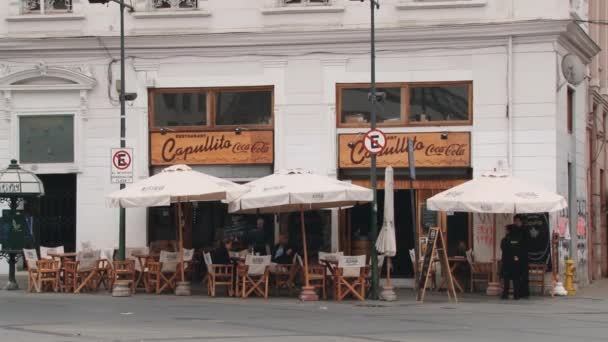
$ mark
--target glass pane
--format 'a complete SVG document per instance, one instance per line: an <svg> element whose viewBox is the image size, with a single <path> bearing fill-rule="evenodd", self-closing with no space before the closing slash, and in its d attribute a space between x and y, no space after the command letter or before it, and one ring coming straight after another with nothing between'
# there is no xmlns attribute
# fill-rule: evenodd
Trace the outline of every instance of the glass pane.
<svg viewBox="0 0 608 342"><path fill-rule="evenodd" d="M47 6L47 8L51 8L55 10L71 10L72 6L72 1L70 0L53 0L55 1L51 1L50 4L52 6Z"/></svg>
<svg viewBox="0 0 608 342"><path fill-rule="evenodd" d="M368 96L370 92L370 88L349 88L341 90L341 123L366 123L370 122L370 104ZM376 115L378 123L401 122L401 92L400 88L377 88L377 93L386 93L386 98L384 101L377 103L377 108Z"/></svg>
<svg viewBox="0 0 608 342"><path fill-rule="evenodd" d="M255 125L266 125L271 124L272 112L272 91L268 90L262 91L252 91L242 92L222 91L217 94L216 123L219 125L244 125L248 124Z"/></svg>
<svg viewBox="0 0 608 342"><path fill-rule="evenodd" d="M74 161L74 135L73 116L67 115L62 115L58 116L33 116L21 117L19 122L20 132L19 138L20 156L20 162L25 163L65 163Z"/></svg>
<svg viewBox="0 0 608 342"><path fill-rule="evenodd" d="M461 85L450 85L438 86L416 87L411 87L410 94L410 122L416 122L449 121L465 121L469 120L469 86L465 84Z"/></svg>
<svg viewBox="0 0 608 342"><path fill-rule="evenodd" d="M206 115L206 94L202 93L156 93L154 96L154 127L177 126L202 126L207 124Z"/></svg>

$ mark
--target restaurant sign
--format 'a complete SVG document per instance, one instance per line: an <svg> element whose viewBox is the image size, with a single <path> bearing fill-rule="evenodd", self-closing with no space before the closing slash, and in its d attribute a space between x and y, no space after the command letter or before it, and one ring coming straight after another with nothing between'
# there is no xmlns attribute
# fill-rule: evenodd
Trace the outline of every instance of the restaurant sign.
<svg viewBox="0 0 608 342"><path fill-rule="evenodd" d="M416 167L470 167L470 132L432 132L430 133L386 133L386 146L383 151L377 154L377 167L409 167L407 138L412 138ZM365 148L361 134L340 134L339 139L339 168L369 168L371 155Z"/></svg>
<svg viewBox="0 0 608 342"><path fill-rule="evenodd" d="M170 165L179 164L202 165L226 165L249 164L272 164L274 155L273 144L273 131L245 131L238 134L233 131L223 131L221 132L173 132L164 134L153 132L150 137L150 157L151 165Z"/></svg>

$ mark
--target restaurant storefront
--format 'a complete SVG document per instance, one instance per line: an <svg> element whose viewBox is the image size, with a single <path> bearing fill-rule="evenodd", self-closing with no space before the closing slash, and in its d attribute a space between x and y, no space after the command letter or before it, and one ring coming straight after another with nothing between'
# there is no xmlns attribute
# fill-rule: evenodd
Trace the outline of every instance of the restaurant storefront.
<svg viewBox="0 0 608 342"><path fill-rule="evenodd" d="M274 86L257 86L253 87L240 87L169 89L151 89L149 93L150 108L149 147L150 174L158 173L165 167L177 164L186 164L198 171L240 183L245 183L270 174L274 172L275 140L273 107ZM234 239L236 248L248 248L252 242L251 237L261 229L266 250L272 247L279 233L288 234L293 241L300 241L299 215L244 215L228 214L226 204L218 202L189 204L184 212L186 225L185 236L185 248L212 249L223 239ZM172 245L175 238L175 211L168 207L148 208L148 244L154 248L164 248ZM331 216L328 211L306 213L306 221L310 231L309 242L311 250L318 251L328 247L331 240Z"/></svg>
<svg viewBox="0 0 608 342"><path fill-rule="evenodd" d="M419 237L426 236L430 227L442 226L448 242L448 255L461 255L472 246L471 217L464 213L443 214L427 210L425 204L426 199L438 193L472 178L471 159L472 92L472 82L449 82L445 83L414 84L402 83L380 84L379 89L386 99L379 104L378 125L386 134L387 146L378 156L378 222L382 222L384 203L384 169L391 165L395 170L395 222L398 254L394 257L393 272L396 277L410 277L414 274L408 250L414 249L414 231L412 227L412 198L415 202L416 229ZM349 180L358 185L370 186L369 174L370 154L364 149L361 132L352 133L352 128L363 130L370 126L366 84L337 84L338 102L338 162L340 179ZM348 254L369 254L373 244L370 238L370 217L371 204L340 211L339 248ZM413 139L416 165L416 179L410 187L407 145L408 139Z"/></svg>

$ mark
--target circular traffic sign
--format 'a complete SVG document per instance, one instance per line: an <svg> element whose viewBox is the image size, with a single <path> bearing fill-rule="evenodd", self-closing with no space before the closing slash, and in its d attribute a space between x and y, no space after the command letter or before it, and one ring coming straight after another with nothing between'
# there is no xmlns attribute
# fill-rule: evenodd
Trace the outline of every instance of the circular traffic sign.
<svg viewBox="0 0 608 342"><path fill-rule="evenodd" d="M112 162L115 168L119 170L124 170L128 168L131 164L132 159L130 154L128 151L124 150L117 150L112 157Z"/></svg>
<svg viewBox="0 0 608 342"><path fill-rule="evenodd" d="M387 144L387 140L385 134L381 131L377 129L372 129L365 134L364 141L364 146L367 151L372 154L377 154L383 151Z"/></svg>

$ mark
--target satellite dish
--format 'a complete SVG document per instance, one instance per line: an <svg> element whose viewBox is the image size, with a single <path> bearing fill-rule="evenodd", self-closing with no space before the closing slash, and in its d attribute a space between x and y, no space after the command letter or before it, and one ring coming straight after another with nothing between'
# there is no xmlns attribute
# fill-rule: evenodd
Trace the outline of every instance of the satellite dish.
<svg viewBox="0 0 608 342"><path fill-rule="evenodd" d="M575 86L579 85L583 81L585 77L586 67L577 55L570 53L563 57L561 65L562 73L565 79L571 84Z"/></svg>

